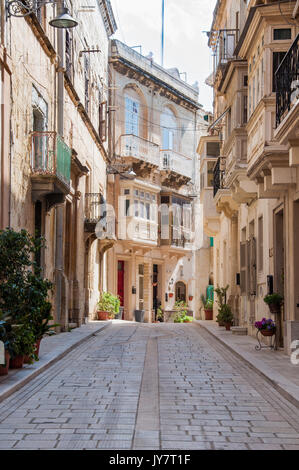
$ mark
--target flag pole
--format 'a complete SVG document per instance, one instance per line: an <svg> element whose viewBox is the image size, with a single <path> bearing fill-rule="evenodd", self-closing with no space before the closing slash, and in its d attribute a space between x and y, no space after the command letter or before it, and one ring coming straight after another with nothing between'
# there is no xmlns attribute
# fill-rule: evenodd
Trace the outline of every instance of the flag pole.
<svg viewBox="0 0 299 470"><path fill-rule="evenodd" d="M164 28L165 10L165 0L162 0L162 26L161 43L161 62L162 68L164 65Z"/></svg>

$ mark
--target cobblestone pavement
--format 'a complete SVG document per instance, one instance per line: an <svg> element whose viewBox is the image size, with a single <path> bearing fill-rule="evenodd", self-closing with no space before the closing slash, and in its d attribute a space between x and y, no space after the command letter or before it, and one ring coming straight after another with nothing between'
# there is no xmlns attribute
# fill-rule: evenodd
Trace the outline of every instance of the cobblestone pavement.
<svg viewBox="0 0 299 470"><path fill-rule="evenodd" d="M77 348L21 389L0 404L0 449L187 449L299 449L299 410L273 389L269 383L234 356L206 332L196 325L155 324L151 325L126 323L113 325Z"/></svg>

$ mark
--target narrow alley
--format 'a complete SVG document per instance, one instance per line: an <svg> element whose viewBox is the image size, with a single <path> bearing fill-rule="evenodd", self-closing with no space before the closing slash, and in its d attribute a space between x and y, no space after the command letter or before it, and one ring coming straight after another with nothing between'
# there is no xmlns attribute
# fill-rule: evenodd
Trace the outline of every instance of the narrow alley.
<svg viewBox="0 0 299 470"><path fill-rule="evenodd" d="M299 449L299 411L263 379L196 324L141 324L124 322L113 324L73 350L62 359L0 404L0 417L1 449L162 449L186 449L190 450L213 449L255 449Z"/></svg>

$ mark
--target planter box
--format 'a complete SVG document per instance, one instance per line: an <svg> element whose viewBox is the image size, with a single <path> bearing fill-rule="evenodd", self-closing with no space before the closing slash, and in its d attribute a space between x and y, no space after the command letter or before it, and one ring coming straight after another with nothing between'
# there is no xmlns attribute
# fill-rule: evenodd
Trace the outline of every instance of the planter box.
<svg viewBox="0 0 299 470"><path fill-rule="evenodd" d="M145 311L143 310L135 310L134 313L135 317L135 321L138 322L143 323L144 321L144 317Z"/></svg>
<svg viewBox="0 0 299 470"><path fill-rule="evenodd" d="M212 321L213 319L213 310L211 309L207 309L203 310L205 311L205 320L207 320Z"/></svg>

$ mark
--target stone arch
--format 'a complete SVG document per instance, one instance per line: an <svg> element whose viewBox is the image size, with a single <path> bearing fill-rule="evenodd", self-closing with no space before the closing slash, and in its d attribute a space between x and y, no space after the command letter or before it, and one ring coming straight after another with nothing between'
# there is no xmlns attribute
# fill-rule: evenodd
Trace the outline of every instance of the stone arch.
<svg viewBox="0 0 299 470"><path fill-rule="evenodd" d="M134 83L130 83L125 85L123 89L122 95L123 107L123 126L124 134L126 134L126 97L130 98L135 101L139 103L138 110L138 136L147 140L148 140L149 129L148 116L149 116L148 109L148 105L144 94L140 88Z"/></svg>
<svg viewBox="0 0 299 470"><path fill-rule="evenodd" d="M161 132L161 146L162 150L170 150L179 151L179 132L178 134L179 122L177 112L175 108L171 104L167 103L162 106L160 118ZM163 148L167 146L169 148Z"/></svg>

